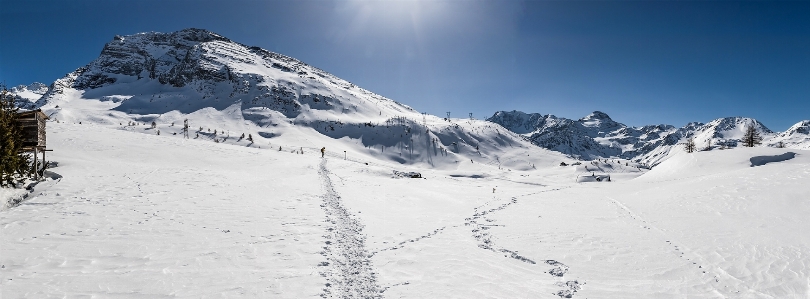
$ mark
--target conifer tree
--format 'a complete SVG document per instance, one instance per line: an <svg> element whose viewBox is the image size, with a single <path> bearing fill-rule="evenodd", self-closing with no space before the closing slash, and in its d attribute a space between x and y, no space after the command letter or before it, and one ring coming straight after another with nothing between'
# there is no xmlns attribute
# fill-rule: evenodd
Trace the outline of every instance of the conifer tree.
<svg viewBox="0 0 810 299"><path fill-rule="evenodd" d="M23 141L22 136L22 129L20 125L17 121L17 114L19 109L14 102L14 98L8 90L4 86L0 86L0 186L15 186L14 178L16 174L22 176L27 176L27 168L30 155L21 153L22 145Z"/></svg>
<svg viewBox="0 0 810 299"><path fill-rule="evenodd" d="M754 127L753 125L746 126L746 130L741 140L743 144L743 146L749 147L753 147L757 145L761 144L762 138L759 133Z"/></svg>

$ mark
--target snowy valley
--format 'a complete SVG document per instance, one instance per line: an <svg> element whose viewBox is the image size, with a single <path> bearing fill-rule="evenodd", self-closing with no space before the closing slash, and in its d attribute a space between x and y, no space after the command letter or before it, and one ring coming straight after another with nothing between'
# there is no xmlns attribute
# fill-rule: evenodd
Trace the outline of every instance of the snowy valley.
<svg viewBox="0 0 810 299"><path fill-rule="evenodd" d="M810 162L810 121L802 121L780 134L749 118L725 118L678 128L667 125L628 127L597 111L579 120L518 112L498 112L487 120L445 118L424 114L285 55L240 44L207 30L188 29L172 33L147 33L113 37L97 59L47 86L40 84L12 88L21 107L47 113L49 160L54 161L44 180L28 191L3 188L0 197L25 199L0 211L0 297L256 298L810 298L810 238L801 232L808 230ZM763 146L748 149L735 144L750 123L766 137ZM679 144L689 136L710 150L686 154Z"/></svg>

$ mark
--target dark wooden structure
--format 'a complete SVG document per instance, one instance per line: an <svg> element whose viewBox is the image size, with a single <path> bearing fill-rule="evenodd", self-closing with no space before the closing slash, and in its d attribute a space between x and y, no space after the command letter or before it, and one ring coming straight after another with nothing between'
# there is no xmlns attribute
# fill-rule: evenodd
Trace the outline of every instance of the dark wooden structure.
<svg viewBox="0 0 810 299"><path fill-rule="evenodd" d="M46 143L46 120L50 118L39 109L36 110L28 111L18 113L17 119L20 124L22 129L23 149L25 151L33 151L34 162L32 169L35 179L38 179L39 169L39 153L42 152L42 169L44 169L45 161Z"/></svg>

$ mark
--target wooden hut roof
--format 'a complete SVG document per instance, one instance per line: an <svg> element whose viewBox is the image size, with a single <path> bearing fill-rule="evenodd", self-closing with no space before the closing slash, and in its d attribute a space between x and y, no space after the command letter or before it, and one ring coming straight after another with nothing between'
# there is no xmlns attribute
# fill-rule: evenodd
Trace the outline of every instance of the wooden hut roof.
<svg viewBox="0 0 810 299"><path fill-rule="evenodd" d="M45 113L40 110L42 109L38 109L34 110L21 112L18 113L18 117L21 118L34 118L34 116L38 114L40 119L44 119L45 120L49 119L49 118Z"/></svg>

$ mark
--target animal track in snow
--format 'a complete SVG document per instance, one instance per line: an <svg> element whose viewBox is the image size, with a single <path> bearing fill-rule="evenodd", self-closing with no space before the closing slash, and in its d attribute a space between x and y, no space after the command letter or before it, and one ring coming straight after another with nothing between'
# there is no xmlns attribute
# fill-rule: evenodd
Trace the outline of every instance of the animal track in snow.
<svg viewBox="0 0 810 299"><path fill-rule="evenodd" d="M384 251L393 250L399 249L404 247L406 244L416 242L424 239L429 238L443 231L446 227L441 227L427 234L411 239L404 241L401 242L394 246L386 248L381 249L377 251L373 252L369 255L370 257L376 254Z"/></svg>

